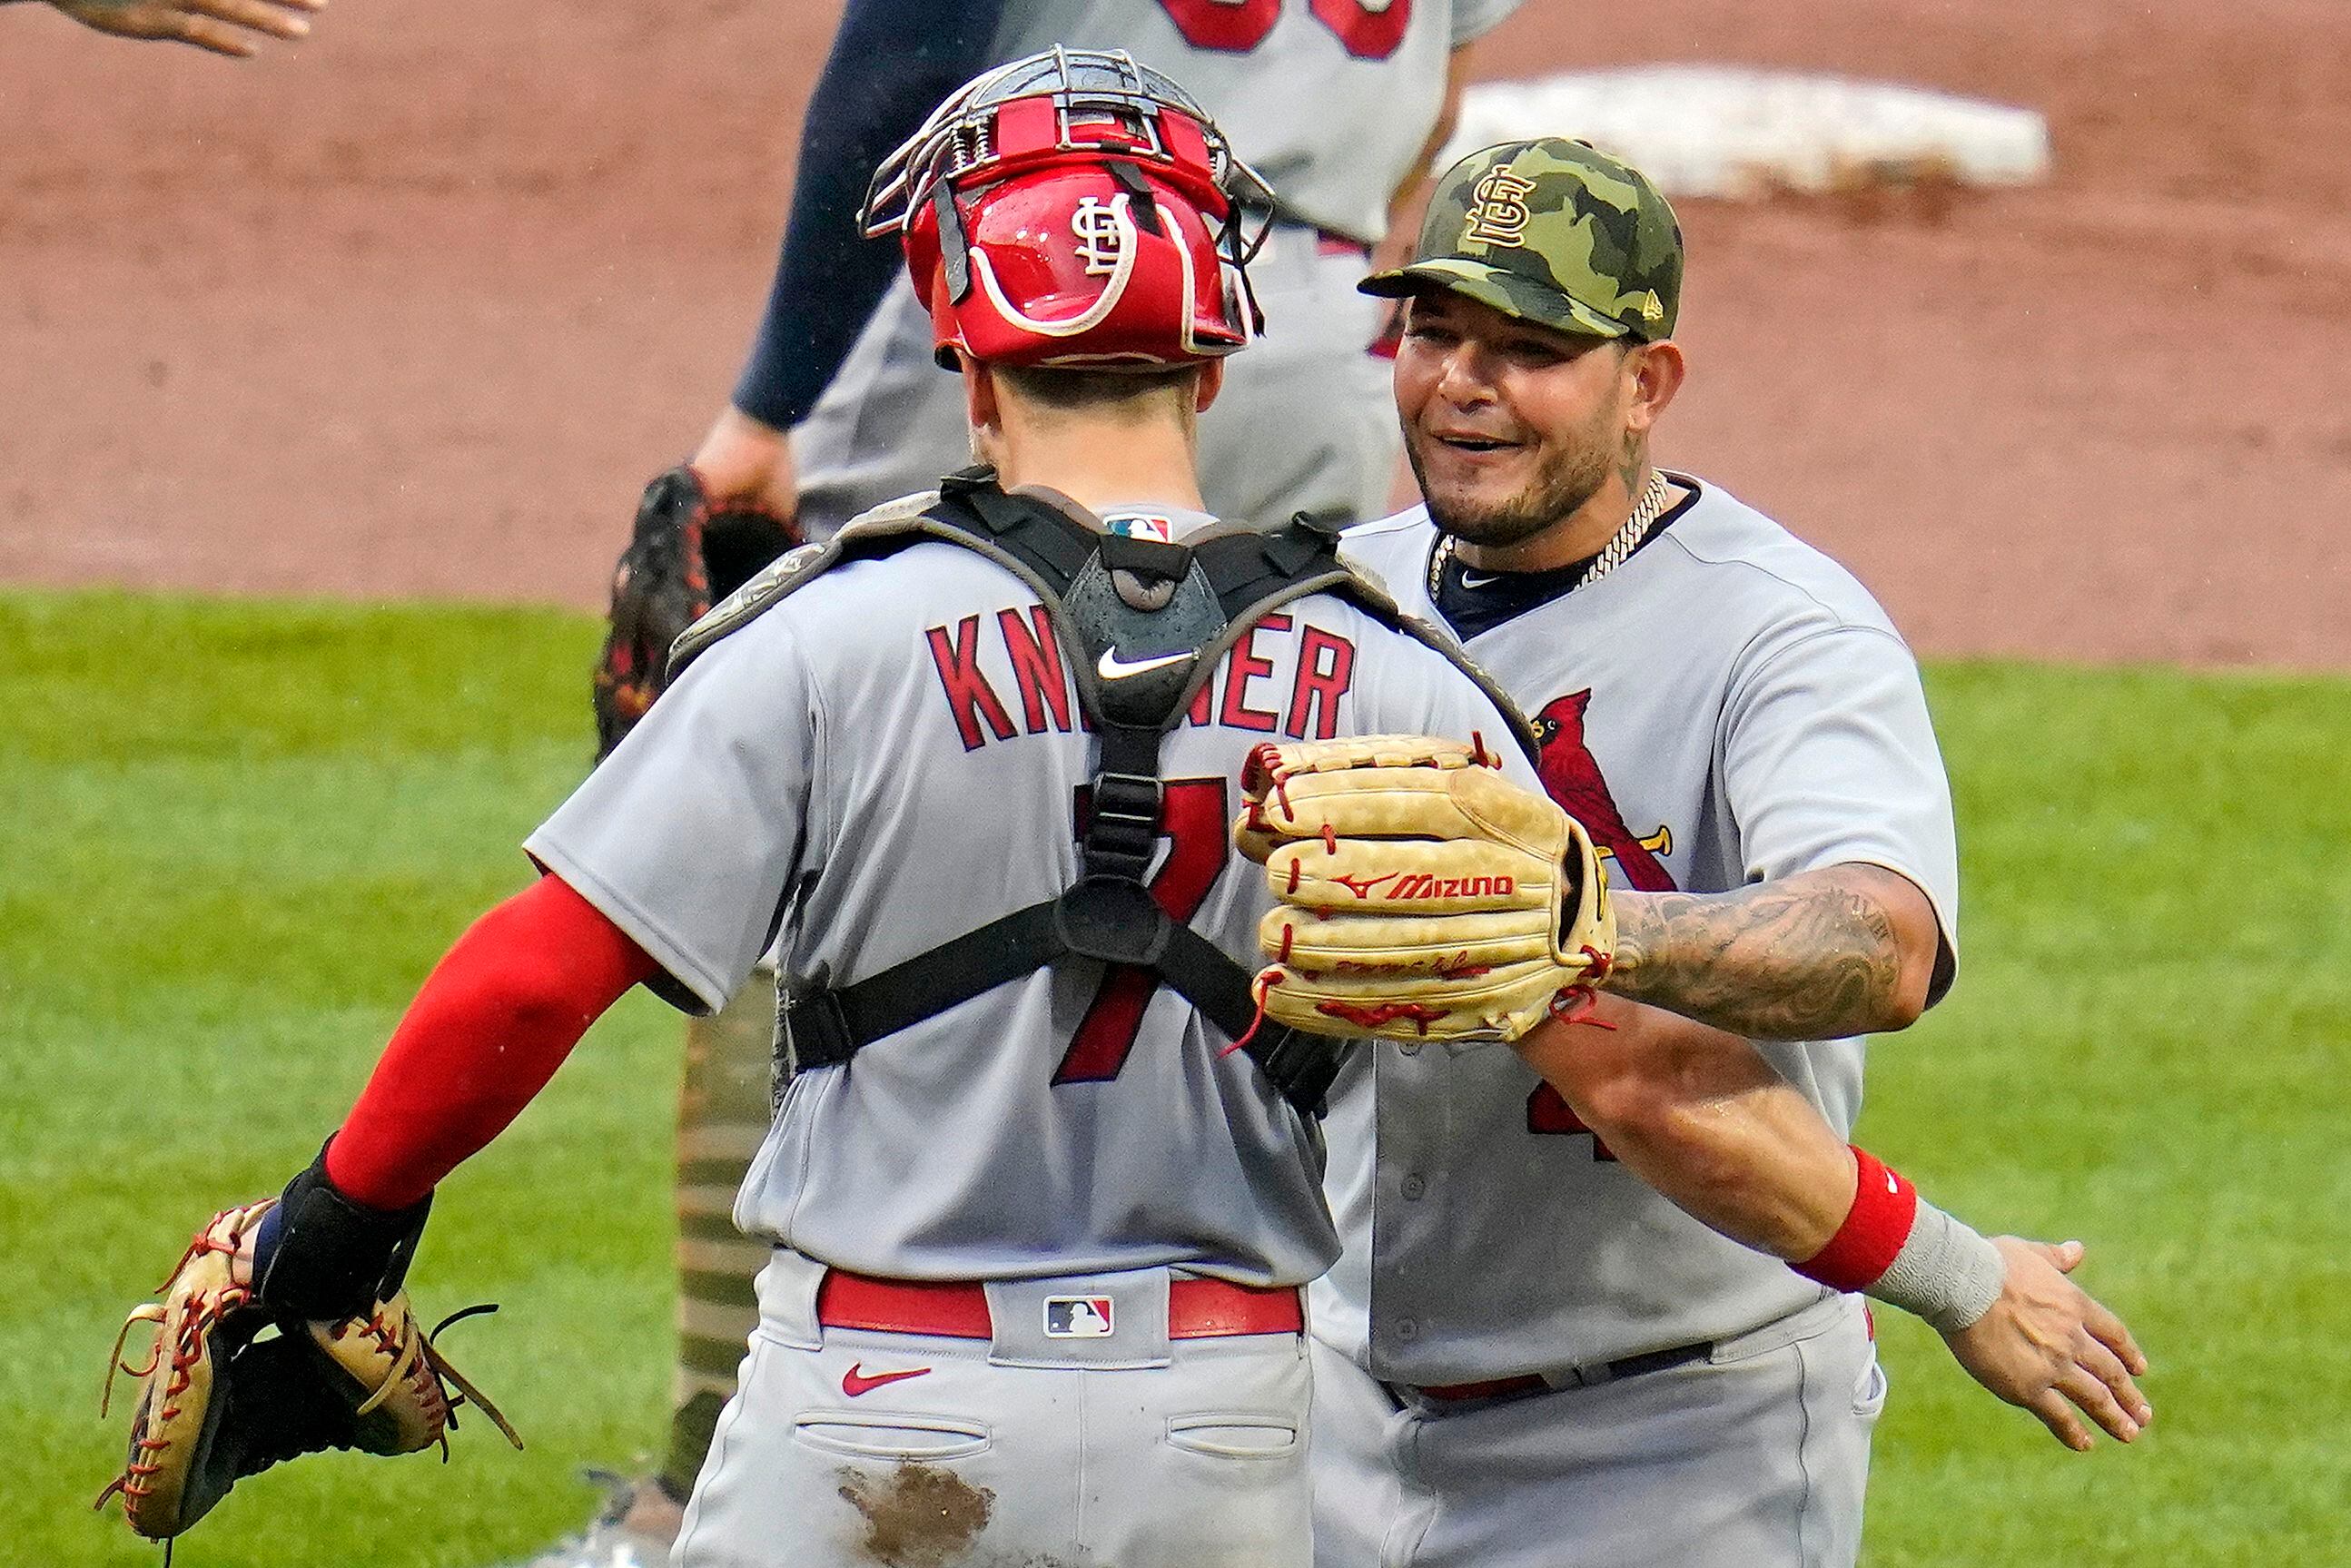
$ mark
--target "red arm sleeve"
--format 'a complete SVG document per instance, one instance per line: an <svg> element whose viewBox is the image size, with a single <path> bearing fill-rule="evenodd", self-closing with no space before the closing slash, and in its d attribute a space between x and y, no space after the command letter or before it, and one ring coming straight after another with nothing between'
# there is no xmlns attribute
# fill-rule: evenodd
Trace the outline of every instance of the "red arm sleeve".
<svg viewBox="0 0 2351 1568"><path fill-rule="evenodd" d="M548 1082L591 1023L631 988L656 974L658 967L630 937L559 878L549 876L486 913L457 941L430 976L397 1029L359 1100L327 1151L327 1173L336 1187L359 1204L398 1208L423 1197L443 1176L499 1134Z"/></svg>

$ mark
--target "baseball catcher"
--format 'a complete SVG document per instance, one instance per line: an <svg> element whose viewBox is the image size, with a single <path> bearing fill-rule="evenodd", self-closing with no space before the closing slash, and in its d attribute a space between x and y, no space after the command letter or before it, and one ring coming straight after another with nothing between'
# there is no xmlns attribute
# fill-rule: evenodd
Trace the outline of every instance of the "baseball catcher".
<svg viewBox="0 0 2351 1568"><path fill-rule="evenodd" d="M448 1364L416 1321L401 1283L428 1204L395 1215L360 1210L325 1184L322 1160L291 1182L283 1197L222 1211L197 1232L154 1301L131 1312L110 1359L104 1414L117 1370L131 1373L141 1384L124 1469L96 1500L99 1507L119 1493L131 1529L151 1540L171 1541L203 1518L238 1480L302 1454L336 1448L393 1456L445 1445L459 1403L475 1404L517 1448L521 1442L498 1411ZM123 1342L141 1322L157 1325L152 1349L144 1367L120 1361Z"/></svg>
<svg viewBox="0 0 2351 1568"><path fill-rule="evenodd" d="M1258 982L1267 1017L1279 1024L1331 1036L1415 1035L1434 1040L1514 1040L1549 1014L1583 1008L1613 963L1615 937L1604 876L1590 834L1551 800L1507 780L1482 745L1391 736L1259 747L1244 780L1247 804L1236 828L1236 845L1262 865L1280 904L1262 919L1259 942L1271 963Z"/></svg>

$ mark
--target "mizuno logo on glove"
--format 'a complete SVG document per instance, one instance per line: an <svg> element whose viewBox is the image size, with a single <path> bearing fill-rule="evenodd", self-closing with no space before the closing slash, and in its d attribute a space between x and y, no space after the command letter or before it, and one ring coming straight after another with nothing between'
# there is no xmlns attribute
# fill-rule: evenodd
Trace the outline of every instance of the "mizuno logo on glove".
<svg viewBox="0 0 2351 1568"><path fill-rule="evenodd" d="M1360 899L1368 899L1390 883L1382 896L1391 901L1402 901L1509 896L1517 891L1516 878L1507 875L1488 875L1459 877L1441 877L1428 874L1391 873L1377 876L1363 877L1340 873L1328 878Z"/></svg>

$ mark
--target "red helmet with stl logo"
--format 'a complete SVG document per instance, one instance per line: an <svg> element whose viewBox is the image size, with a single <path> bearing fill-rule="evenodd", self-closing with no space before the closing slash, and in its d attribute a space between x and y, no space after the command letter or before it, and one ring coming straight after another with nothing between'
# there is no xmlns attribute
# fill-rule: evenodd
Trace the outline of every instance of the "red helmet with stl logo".
<svg viewBox="0 0 2351 1568"><path fill-rule="evenodd" d="M1197 362L1238 350L1261 325L1244 271L1273 209L1270 190L1233 154L1207 115L1171 80L1120 54L1054 49L993 70L958 90L876 172L862 219L868 236L900 234L916 292L931 313L940 363L952 367L957 350L981 361L1026 366L1154 369Z"/></svg>

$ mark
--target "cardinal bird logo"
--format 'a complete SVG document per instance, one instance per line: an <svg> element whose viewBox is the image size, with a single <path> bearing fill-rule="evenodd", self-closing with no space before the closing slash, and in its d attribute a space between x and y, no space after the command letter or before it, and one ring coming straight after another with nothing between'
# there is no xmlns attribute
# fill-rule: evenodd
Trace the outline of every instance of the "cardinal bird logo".
<svg viewBox="0 0 2351 1568"><path fill-rule="evenodd" d="M1549 796L1584 826L1604 854L1614 855L1625 883L1643 892L1677 891L1674 880L1658 857L1672 851L1670 826L1661 825L1651 834L1637 835L1625 821L1584 737L1584 716L1592 696L1589 688L1552 700L1537 716L1536 727L1541 746L1539 770Z"/></svg>

